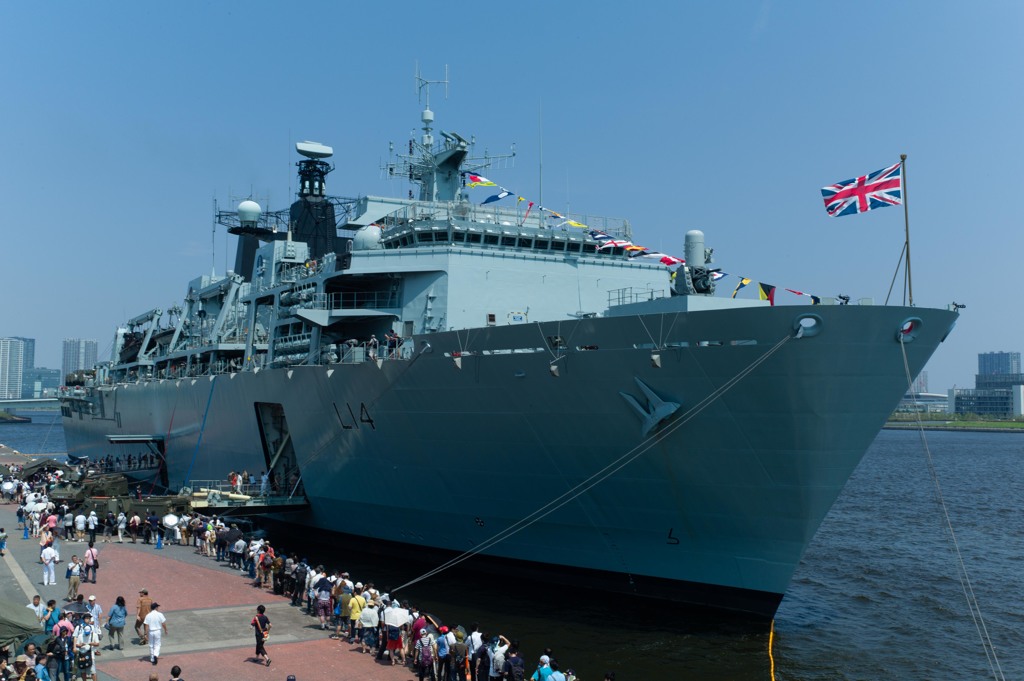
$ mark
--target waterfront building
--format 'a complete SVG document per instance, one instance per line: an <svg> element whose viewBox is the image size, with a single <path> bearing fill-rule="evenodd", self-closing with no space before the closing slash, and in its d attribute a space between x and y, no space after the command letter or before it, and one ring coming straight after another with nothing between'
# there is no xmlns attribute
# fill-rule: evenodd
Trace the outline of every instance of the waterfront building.
<svg viewBox="0 0 1024 681"><path fill-rule="evenodd" d="M63 383L63 378L59 369L52 369L41 367L35 367L24 372L23 379L22 395L23 399L36 399L46 397L53 397L57 395L59 388Z"/></svg>
<svg viewBox="0 0 1024 681"><path fill-rule="evenodd" d="M0 399L20 399L22 395L23 372L24 362L24 342L16 338L0 338Z"/></svg>
<svg viewBox="0 0 1024 681"><path fill-rule="evenodd" d="M64 339L63 343L62 376L62 384L68 375L80 371L93 369L97 361L98 349L98 344L96 340L73 339Z"/></svg>
<svg viewBox="0 0 1024 681"><path fill-rule="evenodd" d="M987 352L978 354L978 372L979 376L1008 375L1021 374L1021 352Z"/></svg>
<svg viewBox="0 0 1024 681"><path fill-rule="evenodd" d="M966 414L973 414L984 417L1005 418L1016 418L1024 415L1024 385L1018 384L1010 388L1000 389L961 389L953 388L948 391L948 409L949 413Z"/></svg>
<svg viewBox="0 0 1024 681"><path fill-rule="evenodd" d="M1000 418L1015 418L1024 415L1024 375L1021 371L1021 352L987 352L978 354L978 370L974 389L961 389L953 388L948 391L948 409L950 413L967 414Z"/></svg>

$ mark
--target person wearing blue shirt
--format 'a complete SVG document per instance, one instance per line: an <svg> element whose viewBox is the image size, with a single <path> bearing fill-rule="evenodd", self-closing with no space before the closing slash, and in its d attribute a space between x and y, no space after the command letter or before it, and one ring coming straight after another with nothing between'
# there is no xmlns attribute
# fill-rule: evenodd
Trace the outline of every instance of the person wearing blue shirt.
<svg viewBox="0 0 1024 681"><path fill-rule="evenodd" d="M109 649L113 650L116 642L118 650L124 650L123 637L123 630L126 624L127 613L125 600L123 596L118 596L115 605L111 607L108 617L108 626L110 634L110 642Z"/></svg>
<svg viewBox="0 0 1024 681"><path fill-rule="evenodd" d="M46 654L40 654L36 657L35 671L37 681L52 681L46 666L47 658Z"/></svg>
<svg viewBox="0 0 1024 681"><path fill-rule="evenodd" d="M552 670L550 666L550 657L547 655L542 655L539 660L539 664L537 669L531 677L531 681L547 681L552 674Z"/></svg>

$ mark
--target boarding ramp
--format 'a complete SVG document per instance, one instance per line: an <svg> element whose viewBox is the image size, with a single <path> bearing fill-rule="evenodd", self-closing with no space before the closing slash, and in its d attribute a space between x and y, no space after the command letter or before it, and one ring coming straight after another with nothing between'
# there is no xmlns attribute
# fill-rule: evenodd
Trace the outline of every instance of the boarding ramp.
<svg viewBox="0 0 1024 681"><path fill-rule="evenodd" d="M260 515L274 513L284 513L305 510L310 506L300 482L287 491L273 489L269 486L243 484L235 488L226 480L193 480L182 489L182 495L188 497L193 510L208 514L215 512L222 515L226 513L237 515Z"/></svg>

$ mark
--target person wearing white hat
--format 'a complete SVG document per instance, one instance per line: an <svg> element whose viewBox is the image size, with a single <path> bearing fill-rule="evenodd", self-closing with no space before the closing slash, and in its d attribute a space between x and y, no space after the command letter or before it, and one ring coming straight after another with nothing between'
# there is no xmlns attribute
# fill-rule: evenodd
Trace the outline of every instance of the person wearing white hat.
<svg viewBox="0 0 1024 681"><path fill-rule="evenodd" d="M96 539L96 534L99 522L99 519L94 509L90 513L87 519L87 524L90 543L94 543Z"/></svg>
<svg viewBox="0 0 1024 681"><path fill-rule="evenodd" d="M93 620L100 632L100 638L102 641L102 630L99 625L101 616L103 613L103 607L98 603L95 595L90 595L87 604L88 611L92 614Z"/></svg>
<svg viewBox="0 0 1024 681"><path fill-rule="evenodd" d="M99 645L99 639L98 626L93 621L91 613L87 612L83 616L83 622L75 629L74 640L74 647L79 673L83 675L87 674L91 675L92 680L96 681L95 650Z"/></svg>

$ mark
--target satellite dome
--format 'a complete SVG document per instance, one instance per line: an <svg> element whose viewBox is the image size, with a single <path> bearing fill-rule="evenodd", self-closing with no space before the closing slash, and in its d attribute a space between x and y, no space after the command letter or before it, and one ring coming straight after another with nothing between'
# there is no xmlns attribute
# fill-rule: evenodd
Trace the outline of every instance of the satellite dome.
<svg viewBox="0 0 1024 681"><path fill-rule="evenodd" d="M382 228L376 224L371 224L358 230L353 239L353 246L355 250L374 250L382 248L381 240Z"/></svg>
<svg viewBox="0 0 1024 681"><path fill-rule="evenodd" d="M256 225L262 212L260 205L256 202L251 200L245 200L239 204L237 211L239 219L242 225Z"/></svg>

